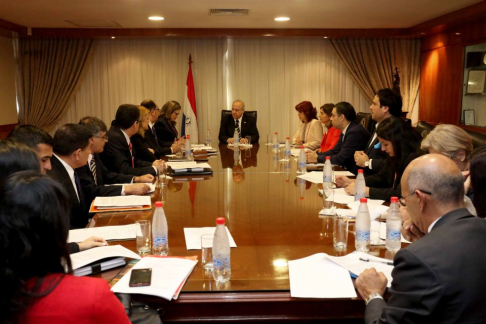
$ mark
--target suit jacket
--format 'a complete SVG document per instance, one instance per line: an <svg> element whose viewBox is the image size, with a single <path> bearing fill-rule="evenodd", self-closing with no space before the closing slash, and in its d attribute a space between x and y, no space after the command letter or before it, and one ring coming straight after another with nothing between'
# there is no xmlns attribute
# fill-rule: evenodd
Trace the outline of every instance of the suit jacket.
<svg viewBox="0 0 486 324"><path fill-rule="evenodd" d="M138 134L132 135L130 139L132 144L134 155L137 158L143 161L152 162L153 162L157 159L154 153L150 152L149 149L150 148L145 139L141 134L137 133ZM147 130L147 133L151 131Z"/></svg>
<svg viewBox="0 0 486 324"><path fill-rule="evenodd" d="M354 170L355 167L354 152L363 150L370 137L369 132L364 129L361 124L350 122L343 139L342 132L339 140L332 150L324 152L318 153L318 162L325 163L325 156L331 156L331 164L339 165L348 170Z"/></svg>
<svg viewBox="0 0 486 324"><path fill-rule="evenodd" d="M129 146L126 140L125 136L119 128L113 125L107 133L109 140L100 156L103 163L107 169L113 172L134 175L138 176L146 174L151 174L155 176L156 172L151 163L139 159L134 156L135 167L132 167L132 158L130 152ZM132 144L132 152L133 150L133 142Z"/></svg>
<svg viewBox="0 0 486 324"><path fill-rule="evenodd" d="M389 201L392 196L401 197L401 177L405 169L411 161L422 155L422 151L418 152L412 153L405 159L405 163L395 172L391 169L391 164L390 160L385 160L385 163L378 173L371 175L365 175L366 186L370 187L369 192L369 197L372 199L379 199Z"/></svg>
<svg viewBox="0 0 486 324"><path fill-rule="evenodd" d="M486 270L486 254L482 252L486 243L486 222L482 219L473 216L463 207L443 215L434 226L431 232L404 249L398 251L394 259L394 268L392 273L393 281L389 290L390 296L388 302L378 299L374 299L367 305L365 313L365 323L485 323L486 299L483 295L486 290L486 281L484 277Z"/></svg>
<svg viewBox="0 0 486 324"><path fill-rule="evenodd" d="M99 154L92 154L96 164L96 175L97 185L96 185L92 174L88 164L80 168L76 169L80 178L82 189L87 202L89 204L98 196L121 196L122 186L107 186L104 184L125 183L129 183L133 180L133 175L127 175L109 171L103 164Z"/></svg>
<svg viewBox="0 0 486 324"><path fill-rule="evenodd" d="M311 150L315 150L319 148L321 141L323 137L323 128L321 123L317 119L312 119L308 124L301 122L298 129L293 138L293 144L299 140L303 140L303 146ZM305 135L303 133L305 127Z"/></svg>
<svg viewBox="0 0 486 324"><path fill-rule="evenodd" d="M158 143L160 147L170 147L178 137L178 134L177 129L174 128L164 117L160 116L156 122L155 121L154 127L157 137Z"/></svg>
<svg viewBox="0 0 486 324"><path fill-rule="evenodd" d="M256 124L256 119L249 115L243 114L242 120L240 125L241 137L244 138L247 136L251 136L251 143L257 143L259 140L259 133ZM228 143L228 139L234 137L235 125L235 121L232 115L225 115L221 120L219 134L219 141L224 144Z"/></svg>
<svg viewBox="0 0 486 324"><path fill-rule="evenodd" d="M87 224L89 219L89 215L88 211L89 207L86 201L82 190L78 193L80 200L79 200L72 182L67 171L64 166L61 162L54 154L51 158L51 170L48 170L47 173L51 178L61 184L65 190L67 194L69 199L69 203L71 207L69 218L70 229L79 228L84 228Z"/></svg>
<svg viewBox="0 0 486 324"><path fill-rule="evenodd" d="M373 137L377 130L375 130L367 144L365 148L364 153L371 159L372 159L371 163L372 169L368 168L364 168L365 175L370 175L378 173L383 167L386 162L387 156L386 152L381 150L381 145L377 148L374 147L379 143L378 136L373 141ZM354 173L357 173L357 169L362 167L356 166Z"/></svg>
<svg viewBox="0 0 486 324"><path fill-rule="evenodd" d="M172 151L170 147L163 147L159 146L158 141L155 137L154 135L155 129L149 126L149 128L145 133L145 141L150 148L154 150L155 154L154 154L157 159L158 159L162 156L169 155L167 154L172 154Z"/></svg>

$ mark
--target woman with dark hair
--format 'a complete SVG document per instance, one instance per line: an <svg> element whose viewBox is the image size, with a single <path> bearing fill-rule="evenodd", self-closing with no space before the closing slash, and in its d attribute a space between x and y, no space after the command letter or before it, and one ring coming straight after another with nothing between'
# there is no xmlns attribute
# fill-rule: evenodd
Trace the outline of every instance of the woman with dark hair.
<svg viewBox="0 0 486 324"><path fill-rule="evenodd" d="M320 107L320 112L319 117L320 123L324 125L327 130L322 138L321 145L320 143L320 148L315 151L317 152L325 152L332 149L336 144L339 140L341 131L333 127L331 119L333 109L335 104L329 103Z"/></svg>
<svg viewBox="0 0 486 324"><path fill-rule="evenodd" d="M420 149L421 137L407 122L395 117L389 117L381 122L378 127L376 132L383 151L385 151L388 155L387 161L381 170L376 174L365 176L366 186L366 196L372 199L380 199L388 201L393 196L401 197L401 188L400 183L401 177L405 169L411 161L424 154ZM350 194L354 195L355 187L355 181L345 177L336 177L336 185L339 187L346 187L345 191Z"/></svg>
<svg viewBox="0 0 486 324"><path fill-rule="evenodd" d="M111 291L107 283L102 279L72 276L71 262L66 245L69 226L66 216L69 212L68 199L60 185L46 176L34 171L21 171L7 178L0 188L0 253L2 257L0 263L0 301L1 323L65 323L69 322L84 323L130 323L123 307Z"/></svg>
<svg viewBox="0 0 486 324"><path fill-rule="evenodd" d="M139 106L140 115L139 122L139 129L136 134L132 135L130 139L133 146L134 152L135 157L144 161L153 162L157 159L154 153L155 153L153 149L151 149L145 139L145 133L148 129L149 125L149 119L150 117L148 109L142 106Z"/></svg>
<svg viewBox="0 0 486 324"><path fill-rule="evenodd" d="M293 138L293 144L299 146L303 145L306 149L307 148L311 150L316 150L320 145L321 140L323 136L323 130L321 125L317 119L317 111L315 107L313 107L312 103L308 101L304 101L295 106L295 110L298 112L298 116L301 121L299 128Z"/></svg>
<svg viewBox="0 0 486 324"><path fill-rule="evenodd" d="M158 119L154 125L154 127L159 145L163 147L170 147L175 141L182 142L184 141L178 141L179 136L176 127L176 121L180 113L181 109L180 104L176 101L168 101L162 108Z"/></svg>

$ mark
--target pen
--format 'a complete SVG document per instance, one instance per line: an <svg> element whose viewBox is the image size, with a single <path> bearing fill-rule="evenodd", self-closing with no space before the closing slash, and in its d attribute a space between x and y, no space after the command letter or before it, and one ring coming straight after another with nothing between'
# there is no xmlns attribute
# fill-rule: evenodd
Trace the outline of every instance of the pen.
<svg viewBox="0 0 486 324"><path fill-rule="evenodd" d="M373 260L361 258L359 258L360 261L369 262L381 263L384 264L393 266L393 262L390 262L378 260Z"/></svg>

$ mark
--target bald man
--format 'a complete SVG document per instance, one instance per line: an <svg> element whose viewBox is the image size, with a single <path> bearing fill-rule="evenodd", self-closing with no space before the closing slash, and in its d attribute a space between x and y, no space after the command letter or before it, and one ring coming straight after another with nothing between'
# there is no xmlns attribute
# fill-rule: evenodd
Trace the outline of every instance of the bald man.
<svg viewBox="0 0 486 324"><path fill-rule="evenodd" d="M232 105L232 114L230 115L223 116L220 125L220 129L218 137L221 143L228 144L234 144L234 135L235 129L239 129L239 136L241 144L247 143L246 136L251 136L251 143L257 143L259 140L259 133L256 124L256 119L250 115L244 114L245 109L245 105L243 101L239 100L235 100Z"/></svg>
<svg viewBox="0 0 486 324"><path fill-rule="evenodd" d="M374 268L365 270L356 281L356 286L360 295L366 302L365 323L483 323L485 318L486 300L484 293L486 289L486 255L483 250L486 245L486 222L482 219L472 216L463 205L464 187L461 172L450 158L437 154L429 154L414 160L407 167L401 179L402 192L401 203L406 205L414 225L425 235L419 240L398 252L394 259L393 282L389 290L390 296L388 302L383 300L387 281L383 273L377 273Z"/></svg>

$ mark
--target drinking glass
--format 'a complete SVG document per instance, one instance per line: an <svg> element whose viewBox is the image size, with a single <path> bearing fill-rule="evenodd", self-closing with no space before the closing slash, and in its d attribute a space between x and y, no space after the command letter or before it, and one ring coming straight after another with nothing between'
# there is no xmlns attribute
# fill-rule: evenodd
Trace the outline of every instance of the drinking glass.
<svg viewBox="0 0 486 324"><path fill-rule="evenodd" d="M332 217L334 217L333 228L333 244L335 249L339 251L343 251L347 249L348 231L348 217L346 216L342 216L336 215Z"/></svg>
<svg viewBox="0 0 486 324"><path fill-rule="evenodd" d="M151 224L149 220L139 220L135 222L136 226L136 240L137 250L141 255L145 254L149 254L151 249Z"/></svg>
<svg viewBox="0 0 486 324"><path fill-rule="evenodd" d="M212 248L213 244L214 236L213 234L203 234L205 235L201 235L201 241L202 261L202 265L204 270L209 270L210 272L213 268L213 257Z"/></svg>

